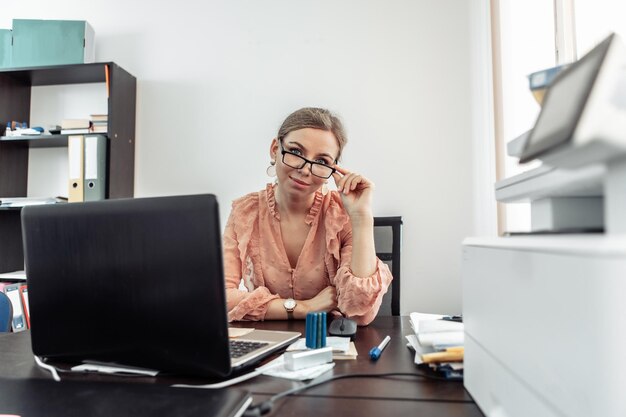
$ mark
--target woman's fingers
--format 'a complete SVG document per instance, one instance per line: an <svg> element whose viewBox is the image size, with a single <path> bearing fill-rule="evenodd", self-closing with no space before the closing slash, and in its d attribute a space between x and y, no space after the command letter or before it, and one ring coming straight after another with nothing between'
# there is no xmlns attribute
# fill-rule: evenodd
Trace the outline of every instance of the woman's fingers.
<svg viewBox="0 0 626 417"><path fill-rule="evenodd" d="M361 175L357 174L352 174L354 175L352 179L350 181L350 191L354 191L357 187L362 181L363 177Z"/></svg>
<svg viewBox="0 0 626 417"><path fill-rule="evenodd" d="M346 175L350 173L350 171L338 165L335 165L334 167L336 170L337 171L343 175Z"/></svg>
<svg viewBox="0 0 626 417"><path fill-rule="evenodd" d="M333 177L335 181L338 191L346 194L359 188L360 184L362 186L360 188L367 188L370 184L369 180L357 173L352 172L342 167L335 165L336 172L333 173Z"/></svg>

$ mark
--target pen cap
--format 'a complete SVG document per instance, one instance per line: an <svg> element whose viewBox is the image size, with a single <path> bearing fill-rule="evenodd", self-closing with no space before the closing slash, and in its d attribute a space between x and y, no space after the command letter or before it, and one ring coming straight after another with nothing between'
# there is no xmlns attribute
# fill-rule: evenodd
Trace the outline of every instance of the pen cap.
<svg viewBox="0 0 626 417"><path fill-rule="evenodd" d="M369 352L370 359L373 360L378 360L381 354L381 349L380 349L377 347L373 347Z"/></svg>

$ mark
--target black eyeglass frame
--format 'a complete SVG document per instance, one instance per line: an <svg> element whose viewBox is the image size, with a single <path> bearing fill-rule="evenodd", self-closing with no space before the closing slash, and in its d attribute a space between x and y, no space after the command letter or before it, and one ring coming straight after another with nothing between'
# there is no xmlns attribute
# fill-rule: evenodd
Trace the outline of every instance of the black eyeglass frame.
<svg viewBox="0 0 626 417"><path fill-rule="evenodd" d="M311 174L319 178L327 179L331 177L337 170L334 168L322 163L312 161L302 156L289 151L285 150L283 146L282 140L278 140L281 149L282 161L286 165L292 168L296 169L300 169L304 168L307 164L311 164L311 171L310 169ZM304 161L300 167L296 167L288 164L285 161L285 154L289 154L299 158ZM331 171L329 175L325 177L313 173L313 164L321 166L325 168L329 168Z"/></svg>

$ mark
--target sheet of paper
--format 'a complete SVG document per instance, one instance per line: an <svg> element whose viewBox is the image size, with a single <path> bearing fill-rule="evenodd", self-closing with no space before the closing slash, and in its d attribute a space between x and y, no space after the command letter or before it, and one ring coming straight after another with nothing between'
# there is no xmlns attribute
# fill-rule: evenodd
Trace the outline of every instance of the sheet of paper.
<svg viewBox="0 0 626 417"><path fill-rule="evenodd" d="M450 332L426 333L422 333L416 334L420 345L425 346L432 346L434 345L442 347L445 346L462 346L464 343L464 334L462 331Z"/></svg>
<svg viewBox="0 0 626 417"><path fill-rule="evenodd" d="M406 338L411 346L415 352L414 363L417 364L422 364L422 354L428 353L432 353L435 351L432 347L420 345L416 335L407 335Z"/></svg>
<svg viewBox="0 0 626 417"><path fill-rule="evenodd" d="M419 333L421 334L425 333L448 332L458 331L462 332L464 331L464 327L463 323L445 320L421 320L419 323Z"/></svg>
<svg viewBox="0 0 626 417"><path fill-rule="evenodd" d="M420 333L419 322L423 320L438 320L444 317L444 315L413 312L414 313L410 313L410 319L411 325L415 333Z"/></svg>
<svg viewBox="0 0 626 417"><path fill-rule="evenodd" d="M285 366L284 359L284 354L256 370L260 371L264 375L299 381L313 379L332 369L335 365L334 362L297 370L295 371L288 370Z"/></svg>
<svg viewBox="0 0 626 417"><path fill-rule="evenodd" d="M348 350L344 353L345 352L333 352L333 360L356 360L358 355L358 351L356 349L354 342L350 341Z"/></svg>

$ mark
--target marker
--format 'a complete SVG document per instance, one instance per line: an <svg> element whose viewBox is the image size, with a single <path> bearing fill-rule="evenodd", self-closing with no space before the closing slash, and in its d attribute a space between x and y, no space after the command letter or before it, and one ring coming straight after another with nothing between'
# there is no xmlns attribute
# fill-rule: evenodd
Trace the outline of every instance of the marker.
<svg viewBox="0 0 626 417"><path fill-rule="evenodd" d="M380 344L380 345L373 347L369 352L370 359L373 361L377 361L381 355L383 350L389 342L390 341L390 337L388 334L383 340Z"/></svg>

